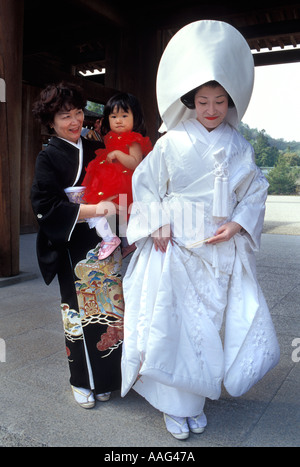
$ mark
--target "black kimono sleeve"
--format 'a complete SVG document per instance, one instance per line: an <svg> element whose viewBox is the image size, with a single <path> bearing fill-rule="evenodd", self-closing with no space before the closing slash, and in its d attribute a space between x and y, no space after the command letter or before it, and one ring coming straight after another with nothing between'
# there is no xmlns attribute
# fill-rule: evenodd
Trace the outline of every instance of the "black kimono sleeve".
<svg viewBox="0 0 300 467"><path fill-rule="evenodd" d="M63 182L61 179L61 175L52 164L48 156L45 152L41 152L37 159L36 166L35 177L31 192L31 198L32 206L41 230L52 244L57 248L67 242L78 217L79 205L74 203L70 203L64 191Z"/></svg>
<svg viewBox="0 0 300 467"><path fill-rule="evenodd" d="M31 199L32 207L40 228L37 240L37 255L41 272L46 283L49 284L53 279L58 271L60 258L69 241L77 220L79 212L79 205L69 201L64 191L65 188L73 185L77 174L79 163L79 150L75 147L55 137L53 137L45 150L40 152L36 160L35 175L31 191ZM97 146L83 140L83 170L79 180L79 184L84 174L84 168L91 159L95 157L95 150L99 144Z"/></svg>

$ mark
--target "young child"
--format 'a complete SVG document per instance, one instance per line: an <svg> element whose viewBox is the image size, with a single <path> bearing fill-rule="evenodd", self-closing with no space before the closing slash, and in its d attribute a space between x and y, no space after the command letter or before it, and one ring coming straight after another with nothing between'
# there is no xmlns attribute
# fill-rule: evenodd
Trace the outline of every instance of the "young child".
<svg viewBox="0 0 300 467"><path fill-rule="evenodd" d="M237 30L225 23L216 21L199 21L186 26L175 35L168 44L160 62L157 79L158 107L167 133L158 140L152 152L139 166L133 176L134 205L127 230L128 241L136 243L137 248L128 267L123 283L124 296L126 306L122 355L122 397L132 387L153 406L163 412L167 430L177 439L186 439L190 432L202 434L207 422L203 409L207 397L214 400L220 398L222 381L231 396L239 396L247 391L269 370L278 363L279 349L272 321L255 273L255 252L258 248L262 230L268 183L254 162L253 148L236 129L247 107L252 91L254 70L252 54L247 43ZM220 335L224 314L226 315L224 345Z"/></svg>
<svg viewBox="0 0 300 467"><path fill-rule="evenodd" d="M84 199L87 203L96 204L101 201L113 198L113 202L124 208L132 204L132 190L131 183L134 170L146 155L151 151L152 147L150 140L146 135L144 119L140 105L136 97L127 93L121 93L112 97L105 106L101 131L104 137L105 149L96 150L97 157L88 165L82 185L86 187ZM97 234L103 239L100 245L99 259L105 259L120 245L121 241L112 231L105 217L88 219L90 227L96 227ZM123 246L123 258L126 254L127 247L125 235L128 217L126 209L126 214L120 214L119 233L124 239Z"/></svg>

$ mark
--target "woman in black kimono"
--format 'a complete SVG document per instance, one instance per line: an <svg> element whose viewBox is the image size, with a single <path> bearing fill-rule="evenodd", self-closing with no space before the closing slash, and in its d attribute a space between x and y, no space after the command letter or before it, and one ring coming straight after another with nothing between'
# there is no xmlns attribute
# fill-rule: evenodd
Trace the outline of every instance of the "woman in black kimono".
<svg viewBox="0 0 300 467"><path fill-rule="evenodd" d="M57 86L52 85L43 90L33 109L34 116L56 134L51 139L47 147L39 153L36 163L35 176L31 193L32 206L39 225L37 241L37 254L42 275L47 285L51 283L54 277L58 275L61 297L61 305L67 353L71 376L70 381L75 399L83 408L92 408L95 404L95 399L103 401L108 400L112 391L120 388L120 365L124 308L121 279L121 253L119 247L106 260L98 261L98 252L100 239L84 220L91 217L116 214L118 208L110 201L105 201L95 205L86 205L77 200L70 201L65 191L69 187L80 187L88 164L95 156L94 150L103 147L103 143L87 141L80 136L84 117L83 110L86 104L81 89L74 85L61 83Z"/></svg>

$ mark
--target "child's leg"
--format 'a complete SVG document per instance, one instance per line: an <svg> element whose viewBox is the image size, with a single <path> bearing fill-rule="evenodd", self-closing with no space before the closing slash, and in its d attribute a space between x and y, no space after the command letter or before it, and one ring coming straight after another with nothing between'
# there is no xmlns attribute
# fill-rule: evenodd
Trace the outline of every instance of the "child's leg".
<svg viewBox="0 0 300 467"><path fill-rule="evenodd" d="M104 241L109 241L115 236L113 233L107 220L105 217L98 217L97 220L98 218L96 225L95 225L97 233Z"/></svg>
<svg viewBox="0 0 300 467"><path fill-rule="evenodd" d="M107 258L119 245L121 241L112 231L108 222L105 217L99 217L93 218L88 220L90 228L95 227L98 235L104 240L100 243L100 247L98 257L101 260Z"/></svg>
<svg viewBox="0 0 300 467"><path fill-rule="evenodd" d="M104 240L109 241L114 235L106 218L104 217L95 217L93 218L87 219L88 224L90 228L94 228L95 226L97 234Z"/></svg>

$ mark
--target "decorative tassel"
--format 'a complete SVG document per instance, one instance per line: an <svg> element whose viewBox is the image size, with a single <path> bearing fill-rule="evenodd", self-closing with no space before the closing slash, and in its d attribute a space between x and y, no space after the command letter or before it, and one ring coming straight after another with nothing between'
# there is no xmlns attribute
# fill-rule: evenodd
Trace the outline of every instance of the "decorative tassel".
<svg viewBox="0 0 300 467"><path fill-rule="evenodd" d="M215 167L214 171L215 179L214 187L213 210L213 217L227 218L229 215L229 195L228 172L228 164L226 158L226 152L223 148L213 154L215 161Z"/></svg>

